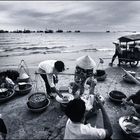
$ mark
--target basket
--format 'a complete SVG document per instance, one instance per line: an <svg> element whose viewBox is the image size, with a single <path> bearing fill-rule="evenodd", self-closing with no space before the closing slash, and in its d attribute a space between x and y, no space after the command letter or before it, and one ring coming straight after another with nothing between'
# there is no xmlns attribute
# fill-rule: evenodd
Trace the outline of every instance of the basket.
<svg viewBox="0 0 140 140"><path fill-rule="evenodd" d="M115 90L114 90L112 91L108 94L108 95L111 101L121 103L122 101L122 99L126 98L126 96L123 92Z"/></svg>
<svg viewBox="0 0 140 140"><path fill-rule="evenodd" d="M29 96L28 101L30 106L35 109L41 108L47 104L48 100L46 94L43 92L37 92Z"/></svg>
<svg viewBox="0 0 140 140"><path fill-rule="evenodd" d="M45 103L44 106L37 108L32 107L29 102L27 102L27 106L30 111L38 113L38 112L42 112L46 110L46 108L49 106L50 102L50 101L47 97L46 101L46 105Z"/></svg>
<svg viewBox="0 0 140 140"><path fill-rule="evenodd" d="M14 93L14 90L10 89L8 89L7 94L5 97L0 97L0 103L3 102L10 100L14 95L15 91Z"/></svg>
<svg viewBox="0 0 140 140"><path fill-rule="evenodd" d="M96 70L96 74L94 75L98 82L99 81L104 81L106 79L107 75L105 71L106 70Z"/></svg>
<svg viewBox="0 0 140 140"><path fill-rule="evenodd" d="M19 89L19 85L16 85L14 89L15 89L15 92L19 95L25 95L29 93L30 93L30 92L32 89L32 85L28 83L26 83L26 86L23 90Z"/></svg>

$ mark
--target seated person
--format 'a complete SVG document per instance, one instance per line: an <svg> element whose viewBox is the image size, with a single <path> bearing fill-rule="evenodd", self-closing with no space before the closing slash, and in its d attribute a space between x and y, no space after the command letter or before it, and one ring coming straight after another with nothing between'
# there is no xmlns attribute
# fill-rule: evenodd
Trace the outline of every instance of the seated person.
<svg viewBox="0 0 140 140"><path fill-rule="evenodd" d="M138 91L134 94L130 96L126 99L128 105L133 106L136 110L136 111L139 115L140 117L140 90ZM129 101L133 100L132 101L132 102Z"/></svg>
<svg viewBox="0 0 140 140"><path fill-rule="evenodd" d="M1 135L0 139L1 137L5 140L6 139L7 131L6 125L5 124L2 118L2 115L0 113L0 137Z"/></svg>
<svg viewBox="0 0 140 140"><path fill-rule="evenodd" d="M96 64L92 58L87 55L85 56L83 56L77 59L76 62L76 66L75 73L74 82L75 80L72 90L72 94L75 95L75 94L79 89L80 91L80 95L82 95L84 91L84 86L85 82L89 76L90 77L93 76L95 70Z"/></svg>
<svg viewBox="0 0 140 140"><path fill-rule="evenodd" d="M64 139L101 139L110 138L112 134L113 133L111 124L107 114L100 100L98 98L98 105L101 110L103 116L104 128L95 128L93 127L89 124L84 125L85 113L85 108L86 110L85 102L83 100L79 99L75 99L71 101L70 101L67 106L65 112L68 117L65 130Z"/></svg>

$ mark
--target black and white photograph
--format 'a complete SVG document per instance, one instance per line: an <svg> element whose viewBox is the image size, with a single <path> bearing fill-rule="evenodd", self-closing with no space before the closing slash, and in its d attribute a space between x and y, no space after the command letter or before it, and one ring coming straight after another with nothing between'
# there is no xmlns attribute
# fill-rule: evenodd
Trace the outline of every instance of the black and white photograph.
<svg viewBox="0 0 140 140"><path fill-rule="evenodd" d="M121 139L140 140L140 48L140 1L88 1L84 0L78 1L69 1L65 0L59 1L20 1L0 1L0 139L4 140L41 139L51 140L64 139L70 139L74 140L79 139Z"/></svg>

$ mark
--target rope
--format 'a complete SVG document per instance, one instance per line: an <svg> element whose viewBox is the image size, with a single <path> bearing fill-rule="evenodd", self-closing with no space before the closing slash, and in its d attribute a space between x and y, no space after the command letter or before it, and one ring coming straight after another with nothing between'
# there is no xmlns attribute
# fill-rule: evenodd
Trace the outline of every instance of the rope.
<svg viewBox="0 0 140 140"><path fill-rule="evenodd" d="M38 83L38 81L41 81L41 89L43 86L43 90L45 91L46 94L46 90L44 86L42 85L44 85L42 80L40 76L41 75L35 74L35 86L34 90L35 92L39 92ZM39 80L39 78L40 78L40 79Z"/></svg>

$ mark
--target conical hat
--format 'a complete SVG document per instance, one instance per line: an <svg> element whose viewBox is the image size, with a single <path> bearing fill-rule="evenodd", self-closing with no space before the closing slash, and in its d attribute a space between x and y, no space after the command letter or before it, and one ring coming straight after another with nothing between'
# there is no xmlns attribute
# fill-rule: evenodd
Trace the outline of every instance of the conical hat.
<svg viewBox="0 0 140 140"><path fill-rule="evenodd" d="M96 67L96 63L95 62L90 56L86 55L86 56L79 57L76 61L76 65L84 69L92 69Z"/></svg>

